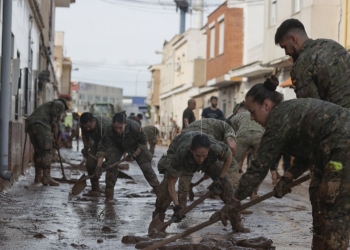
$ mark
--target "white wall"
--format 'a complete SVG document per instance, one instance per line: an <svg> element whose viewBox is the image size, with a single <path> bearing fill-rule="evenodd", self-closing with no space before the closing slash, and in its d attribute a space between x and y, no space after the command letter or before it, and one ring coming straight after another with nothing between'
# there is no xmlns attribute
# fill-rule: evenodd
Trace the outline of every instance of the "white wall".
<svg viewBox="0 0 350 250"><path fill-rule="evenodd" d="M263 62L266 63L285 57L284 51L277 45L275 45L274 38L277 29L284 20L291 18L296 18L302 22L309 37L314 39L321 38L333 39L338 42L340 34L339 26L341 15L340 1L320 0L302 0L302 7L301 11L297 13L293 13L293 0L277 0L277 19L276 24L270 25L269 19L270 15L270 0L265 0L264 23L265 34L264 35L264 57Z"/></svg>
<svg viewBox="0 0 350 250"><path fill-rule="evenodd" d="M13 10L12 21L12 32L14 36L14 50L13 52L14 58L18 58L17 55L17 51L19 52L20 64L20 68L22 69L29 66L29 61L30 57L29 54L31 49L33 53L32 64L32 72L31 76L32 78L32 82L30 86L28 86L29 91L28 96L28 114L32 113L34 109L34 100L35 96L34 89L35 77L34 72L38 70L39 50L40 33L38 28L33 17L31 22L29 17L34 15L33 14L29 5L28 1L13 1L12 10ZM22 91L20 89L20 93L23 92L24 90L24 86L22 86ZM12 93L12 95L16 95L16 93ZM22 93L23 96L26 93ZM24 106L24 102L22 105Z"/></svg>

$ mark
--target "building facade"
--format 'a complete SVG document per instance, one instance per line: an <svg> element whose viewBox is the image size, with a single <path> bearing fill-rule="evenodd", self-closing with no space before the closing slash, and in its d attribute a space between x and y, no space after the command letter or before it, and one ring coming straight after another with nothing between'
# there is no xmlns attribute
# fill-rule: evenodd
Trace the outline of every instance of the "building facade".
<svg viewBox="0 0 350 250"><path fill-rule="evenodd" d="M9 112L4 115L9 115L9 129L0 127L0 137L4 138L8 136L8 152L1 151L1 159L6 159L8 170L12 171L12 181L16 180L18 176L24 172L28 166L31 160L32 154L29 138L25 132L25 118L32 113L35 108L44 102L52 100L58 97L60 91L55 78L53 64L54 29L55 9L58 7L69 7L75 0L63 0L59 1L49 0L45 1L31 0L26 0L22 1L6 1L6 9L11 7L12 11L11 15L12 21L4 20L4 1L0 1L1 6L0 11L0 31L1 39L4 34L4 25L11 28L11 62L5 62L11 65L10 79L10 83L3 82L2 84L11 84L10 91ZM12 183L0 180L0 190ZM3 102L2 105L8 105Z"/></svg>
<svg viewBox="0 0 350 250"><path fill-rule="evenodd" d="M83 82L74 82L73 85L74 85L72 93L72 101L73 111L82 113L85 112L89 112L91 105L95 103L109 103L113 104L115 112L121 111L122 107L123 99L123 89L115 87Z"/></svg>

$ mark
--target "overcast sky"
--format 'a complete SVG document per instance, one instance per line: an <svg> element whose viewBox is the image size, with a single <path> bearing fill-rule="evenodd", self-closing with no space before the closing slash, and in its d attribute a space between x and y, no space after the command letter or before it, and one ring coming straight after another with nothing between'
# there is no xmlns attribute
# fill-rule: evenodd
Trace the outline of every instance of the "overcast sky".
<svg viewBox="0 0 350 250"><path fill-rule="evenodd" d="M56 8L56 31L64 31L65 35L64 39L65 55L71 58L73 62L73 68L80 68L72 72L72 80L114 86L123 88L124 95L141 96L146 96L147 83L152 78L147 69L150 65L160 63L162 55L154 53L162 50L163 42L170 39L179 32L179 25L180 19L173 0L77 0L68 8ZM222 0L205 0L204 24L208 13L221 4ZM186 29L193 27L195 15L186 14L187 21Z"/></svg>

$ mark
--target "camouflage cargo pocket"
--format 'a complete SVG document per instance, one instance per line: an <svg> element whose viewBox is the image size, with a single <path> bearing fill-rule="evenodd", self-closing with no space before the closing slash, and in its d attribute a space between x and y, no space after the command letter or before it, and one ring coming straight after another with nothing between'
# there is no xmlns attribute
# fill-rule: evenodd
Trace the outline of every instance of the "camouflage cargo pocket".
<svg viewBox="0 0 350 250"><path fill-rule="evenodd" d="M328 172L324 175L319 188L319 197L321 202L324 203L329 204L333 204L339 195L341 191L342 187L342 172L344 171L331 171L333 172Z"/></svg>
<svg viewBox="0 0 350 250"><path fill-rule="evenodd" d="M166 155L163 155L158 162L158 163L157 167L160 174L164 174L168 167L169 165L170 167L171 161L170 156Z"/></svg>

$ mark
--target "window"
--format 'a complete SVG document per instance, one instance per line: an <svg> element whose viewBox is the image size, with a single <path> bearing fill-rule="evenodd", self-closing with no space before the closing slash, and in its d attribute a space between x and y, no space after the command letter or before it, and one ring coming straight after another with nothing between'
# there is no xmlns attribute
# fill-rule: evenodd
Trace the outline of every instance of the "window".
<svg viewBox="0 0 350 250"><path fill-rule="evenodd" d="M93 101L93 96L92 95L88 95L88 100L89 102Z"/></svg>
<svg viewBox="0 0 350 250"><path fill-rule="evenodd" d="M215 25L212 29L211 27L210 34L210 57L209 57L210 59L214 58L215 54Z"/></svg>
<svg viewBox="0 0 350 250"><path fill-rule="evenodd" d="M100 98L101 100L100 96L95 96L95 102L100 102Z"/></svg>
<svg viewBox="0 0 350 250"><path fill-rule="evenodd" d="M108 102L108 98L107 97L103 97L103 102Z"/></svg>
<svg viewBox="0 0 350 250"><path fill-rule="evenodd" d="M277 0L270 0L270 26L272 26L276 24L277 12Z"/></svg>
<svg viewBox="0 0 350 250"><path fill-rule="evenodd" d="M302 0L293 0L293 14L300 12L302 4Z"/></svg>
<svg viewBox="0 0 350 250"><path fill-rule="evenodd" d="M219 55L220 55L224 53L224 30L225 24L224 26L224 21L223 21L219 23Z"/></svg>
<svg viewBox="0 0 350 250"><path fill-rule="evenodd" d="M115 98L110 98L110 103L114 103L115 102Z"/></svg>
<svg viewBox="0 0 350 250"><path fill-rule="evenodd" d="M79 94L79 100L85 100L85 95L83 94Z"/></svg>

